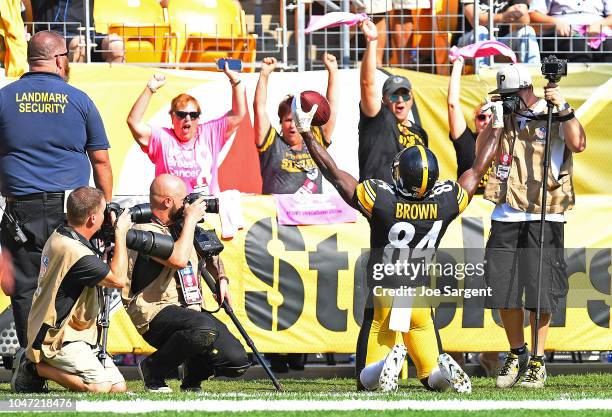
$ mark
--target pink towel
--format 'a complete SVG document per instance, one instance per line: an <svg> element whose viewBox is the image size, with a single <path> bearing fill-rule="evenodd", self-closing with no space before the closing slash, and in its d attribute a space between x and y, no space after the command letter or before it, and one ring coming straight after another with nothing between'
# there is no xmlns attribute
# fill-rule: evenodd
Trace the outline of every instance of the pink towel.
<svg viewBox="0 0 612 417"><path fill-rule="evenodd" d="M229 239L234 237L238 230L244 228L244 220L241 208L241 193L237 190L227 190L219 193L219 212L221 223L221 228L222 230L221 235L223 239Z"/></svg>
<svg viewBox="0 0 612 417"><path fill-rule="evenodd" d="M603 30L599 35L594 37L590 37L587 43L593 49L597 49L600 47L601 43L605 41L607 37L612 37L612 28L605 26ZM586 36L587 34L588 25L580 25L572 27L578 32L577 33L582 36Z"/></svg>
<svg viewBox="0 0 612 417"><path fill-rule="evenodd" d="M514 64L517 60L515 53L507 46L499 41L489 40L485 40L474 43L461 48L454 46L450 48L449 57L455 57L462 56L466 58L471 58L484 57L494 55L502 55L511 59Z"/></svg>
<svg viewBox="0 0 612 417"><path fill-rule="evenodd" d="M360 13L356 14L345 12L331 12L324 15L312 15L308 26L305 30L305 33L308 34L317 30L336 27L343 25L353 26L354 25L368 19L367 13Z"/></svg>

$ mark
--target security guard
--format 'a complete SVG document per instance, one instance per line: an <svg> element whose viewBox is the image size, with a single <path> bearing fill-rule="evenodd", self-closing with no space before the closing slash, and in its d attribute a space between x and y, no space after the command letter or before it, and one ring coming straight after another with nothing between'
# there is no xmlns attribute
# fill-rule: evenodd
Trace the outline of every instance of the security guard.
<svg viewBox="0 0 612 417"><path fill-rule="evenodd" d="M27 320L40 267L41 251L48 237L64 220L64 192L88 185L92 166L95 185L103 191L106 200L110 202L112 191L112 175L108 153L109 144L100 115L91 99L83 92L67 84L69 69L66 46L62 36L54 32L42 31L32 36L27 51L30 72L0 90L0 165L1 191L6 200L6 213L2 218L0 239L1 247L11 253L14 264L15 287L11 300L18 339L21 347L27 346L26 334ZM23 232L21 236L15 231L18 225Z"/></svg>
<svg viewBox="0 0 612 417"><path fill-rule="evenodd" d="M203 218L206 208L205 200L201 198L190 204L182 203L187 195L186 184L178 177L170 174L162 174L153 181L150 188L150 202L153 215L151 223L134 225L139 229L171 236L171 227L182 218L183 225L171 255L165 260L140 254L129 250L128 283L122 294L128 315L144 339L158 350L139 364L139 371L146 389L151 392L172 392L163 379L182 363L184 373L181 386L182 391L201 391L201 381L214 376L239 377L251 366L243 346L229 331L225 325L204 309L197 253L193 244L196 224ZM205 261L207 269L218 282L220 299L232 304L223 265L217 256Z"/></svg>

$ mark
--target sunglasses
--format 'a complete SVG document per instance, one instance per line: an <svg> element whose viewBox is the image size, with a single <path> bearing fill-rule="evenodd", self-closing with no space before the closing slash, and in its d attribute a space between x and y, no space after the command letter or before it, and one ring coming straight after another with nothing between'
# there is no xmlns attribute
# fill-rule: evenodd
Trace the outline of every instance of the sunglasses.
<svg viewBox="0 0 612 417"><path fill-rule="evenodd" d="M55 58L64 56L68 56L69 52L70 51L66 51L66 52L61 54L57 54L53 56Z"/></svg>
<svg viewBox="0 0 612 417"><path fill-rule="evenodd" d="M191 119L194 119L199 118L199 117L201 113L196 111L191 112L179 111L174 111L174 114L180 119L184 119L189 115Z"/></svg>
<svg viewBox="0 0 612 417"><path fill-rule="evenodd" d="M402 98L404 102L405 102L409 101L411 97L410 94L391 94L389 97L390 102L394 103L398 102L400 97Z"/></svg>
<svg viewBox="0 0 612 417"><path fill-rule="evenodd" d="M481 113L481 114L476 115L476 119L480 121L484 121L488 119L491 116L486 114Z"/></svg>

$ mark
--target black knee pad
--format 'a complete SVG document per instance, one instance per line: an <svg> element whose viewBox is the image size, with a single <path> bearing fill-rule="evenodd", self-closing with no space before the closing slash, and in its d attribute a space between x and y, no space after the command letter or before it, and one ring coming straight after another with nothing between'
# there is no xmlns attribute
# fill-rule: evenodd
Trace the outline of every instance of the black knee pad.
<svg viewBox="0 0 612 417"><path fill-rule="evenodd" d="M215 376L221 376L234 378L239 377L245 374L248 369L251 365L251 363L247 361L246 363L238 366L228 366L220 367L215 369Z"/></svg>
<svg viewBox="0 0 612 417"><path fill-rule="evenodd" d="M196 351L200 352L205 351L209 349L216 340L218 336L218 332L216 330L206 329L192 329L194 330L185 331L184 337L190 342Z"/></svg>

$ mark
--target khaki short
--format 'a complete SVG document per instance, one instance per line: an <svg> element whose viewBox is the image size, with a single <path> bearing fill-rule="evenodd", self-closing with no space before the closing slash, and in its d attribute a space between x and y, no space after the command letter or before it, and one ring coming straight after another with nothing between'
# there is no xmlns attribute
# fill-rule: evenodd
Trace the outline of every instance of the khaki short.
<svg viewBox="0 0 612 417"><path fill-rule="evenodd" d="M47 358L43 356L42 360L46 363L65 372L76 375L82 378L83 382L87 384L95 384L110 383L113 385L125 381L122 375L117 368L110 357L105 361L105 368L97 358L98 348L93 348L85 342L78 341L65 344L53 358Z"/></svg>

